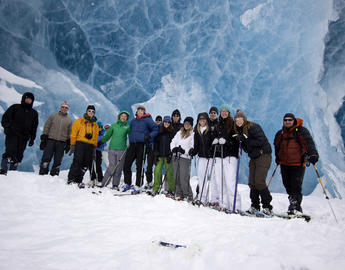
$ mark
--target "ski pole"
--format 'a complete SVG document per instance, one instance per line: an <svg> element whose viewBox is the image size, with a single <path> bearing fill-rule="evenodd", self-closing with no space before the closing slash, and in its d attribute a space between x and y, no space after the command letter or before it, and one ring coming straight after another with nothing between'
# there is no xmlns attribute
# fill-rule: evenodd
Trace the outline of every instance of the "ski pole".
<svg viewBox="0 0 345 270"><path fill-rule="evenodd" d="M221 201L223 205L223 193L224 179L224 175L223 160L223 145L219 145L221 146Z"/></svg>
<svg viewBox="0 0 345 270"><path fill-rule="evenodd" d="M315 170L318 177L320 183L322 187L323 191L325 195L325 197L328 201L330 208L337 223L338 223L338 221L335 214L330 202L329 197L326 192L326 190L322 181L319 173L315 164L313 164L313 166Z"/></svg>
<svg viewBox="0 0 345 270"><path fill-rule="evenodd" d="M202 199L204 188L205 182L207 175L208 168L209 164L209 157L207 160L207 163L204 176L202 187L200 195L200 202Z"/></svg>
<svg viewBox="0 0 345 270"><path fill-rule="evenodd" d="M275 174L277 169L279 166L279 164L276 164L276 166L269 181L267 185L268 188Z"/></svg>
<svg viewBox="0 0 345 270"><path fill-rule="evenodd" d="M145 173L144 168L146 156L146 154L147 147L146 143L144 143L143 156L142 166L141 171L140 186L141 187L143 185L144 181L144 175Z"/></svg>
<svg viewBox="0 0 345 270"><path fill-rule="evenodd" d="M165 167L165 171L164 175L163 180L158 191L158 194L160 194L162 188L166 181L167 173L167 171Z"/></svg>
<svg viewBox="0 0 345 270"><path fill-rule="evenodd" d="M211 166L210 174L208 176L208 183L206 195L206 204L208 203L209 191L210 183L212 175L215 162L215 158L216 152L218 145L215 145L214 153L213 154L213 158Z"/></svg>
<svg viewBox="0 0 345 270"><path fill-rule="evenodd" d="M240 160L242 153L242 143L240 140L239 145L239 153L237 166L236 173L236 179L235 186L234 197L232 213L235 213L236 207L237 192L238 184L239 172L240 164Z"/></svg>
<svg viewBox="0 0 345 270"><path fill-rule="evenodd" d="M101 186L105 187L109 184L110 180L114 175L115 174L117 169L119 166L121 161L125 156L128 148L126 148L125 151L124 151L115 165L111 173L107 179L104 185Z"/></svg>

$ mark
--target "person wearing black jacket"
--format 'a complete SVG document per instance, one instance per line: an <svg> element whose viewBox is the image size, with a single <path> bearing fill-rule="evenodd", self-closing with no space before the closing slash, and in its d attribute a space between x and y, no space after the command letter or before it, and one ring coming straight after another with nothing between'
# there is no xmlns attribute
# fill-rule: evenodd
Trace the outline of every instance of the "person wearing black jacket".
<svg viewBox="0 0 345 270"><path fill-rule="evenodd" d="M284 114L282 129L277 132L274 140L276 163L280 165L281 173L284 186L289 196L289 200L290 204L288 208L288 214L296 214L296 212L302 212L301 204L302 200L302 185L306 166L309 162L315 165L318 160L319 156L315 146L315 144L307 128L303 127L303 119L297 118L291 113Z"/></svg>
<svg viewBox="0 0 345 270"><path fill-rule="evenodd" d="M231 212L233 209L237 171L239 148L238 142L232 137L234 128L234 122L231 116L229 105L221 105L220 112L219 122L216 128L215 137L212 143L213 147L213 151L215 151L215 160L214 164L215 178L217 185L218 199L220 208L226 212ZM236 210L241 208L241 197L239 193L236 196ZM211 196L211 202L215 197Z"/></svg>
<svg viewBox="0 0 345 270"><path fill-rule="evenodd" d="M171 124L174 130L174 134L175 136L177 132L180 131L183 126L183 124L181 122L181 115L179 110L177 109L175 109L172 113L171 120L172 118L172 122Z"/></svg>
<svg viewBox="0 0 345 270"><path fill-rule="evenodd" d="M266 178L272 159L272 149L260 125L256 123L248 121L244 112L238 109L235 115L235 138L240 142L244 150L248 155L250 159L249 168L249 182L250 192L251 206L247 211L252 214L253 214L260 210L260 196L264 214L272 215L272 204L271 206L272 197L266 184Z"/></svg>
<svg viewBox="0 0 345 270"><path fill-rule="evenodd" d="M22 161L24 152L26 148L27 142L30 147L33 146L36 134L38 123L38 115L37 111L33 109L34 95L29 92L23 94L20 104L13 104L3 114L1 123L4 129L5 136L5 153L3 153L2 157L0 174L7 174L8 168L8 163L10 163L10 170L16 170L20 162Z"/></svg>
<svg viewBox="0 0 345 270"><path fill-rule="evenodd" d="M171 125L171 120L170 116L164 116L163 123L160 128L158 135L155 139L154 146L154 160L155 164L154 175L154 182L152 190L152 196L156 195L159 191L161 185L162 173L163 166L165 166L166 176L166 181L168 185L168 193L170 196L174 196L175 188L173 169L171 161L172 155L170 148L170 144L174 136L174 131Z"/></svg>
<svg viewBox="0 0 345 270"><path fill-rule="evenodd" d="M199 155L197 172L198 178L198 194L196 204L200 205L201 204L205 204L207 200L207 181L208 181L207 177L210 172L211 166L210 160L211 154L211 148L213 139L209 125L209 118L207 112L199 113L197 119L197 124L194 130L194 148L190 149L189 154L192 156Z"/></svg>

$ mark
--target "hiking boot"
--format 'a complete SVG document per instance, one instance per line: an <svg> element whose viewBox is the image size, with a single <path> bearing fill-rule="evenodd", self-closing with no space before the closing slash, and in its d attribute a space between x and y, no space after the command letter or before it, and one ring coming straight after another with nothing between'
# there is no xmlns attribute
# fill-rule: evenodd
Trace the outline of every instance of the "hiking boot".
<svg viewBox="0 0 345 270"><path fill-rule="evenodd" d="M262 213L268 216L273 216L273 213L271 209L267 208L263 208Z"/></svg>
<svg viewBox="0 0 345 270"><path fill-rule="evenodd" d="M85 184L83 183L78 183L78 187L81 189L85 188Z"/></svg>
<svg viewBox="0 0 345 270"><path fill-rule="evenodd" d="M245 211L250 214L255 214L261 210L257 208L256 208L252 206L247 210Z"/></svg>
<svg viewBox="0 0 345 270"><path fill-rule="evenodd" d="M7 171L2 169L0 169L0 174L3 175L7 175Z"/></svg>
<svg viewBox="0 0 345 270"><path fill-rule="evenodd" d="M127 185L126 183L126 185L122 187L122 192L125 192L131 189L131 185Z"/></svg>

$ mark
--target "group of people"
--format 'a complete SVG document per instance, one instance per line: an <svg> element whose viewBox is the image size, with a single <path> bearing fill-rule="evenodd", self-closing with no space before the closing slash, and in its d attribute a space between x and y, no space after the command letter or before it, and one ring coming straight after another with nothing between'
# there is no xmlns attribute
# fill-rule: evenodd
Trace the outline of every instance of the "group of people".
<svg viewBox="0 0 345 270"><path fill-rule="evenodd" d="M129 122L130 113L124 110L119 113L116 122L104 129L103 125L95 116L95 105L88 105L84 115L73 122L68 115L69 106L66 101L61 104L59 112L51 114L44 125L39 149L43 150L39 174L44 175L49 173L49 164L54 156L54 161L49 175L59 175L61 163L64 153L73 154L73 160L68 173L67 184L76 183L80 188L84 188L83 177L88 169L91 174L91 180L98 181L98 186L104 187L111 183L113 189L120 190L120 180L123 171L124 183L120 191L136 191L144 187L144 164L147 159L145 188L149 188L152 196L159 194L164 181L166 185L166 195L179 200L187 200L199 205L208 205L229 213L241 208L241 197L237 189L239 165L239 159L243 151L247 153L250 159L249 166L249 181L251 206L247 211L252 214L261 211L268 215L272 214L272 197L266 183L266 177L272 161L272 148L263 130L259 124L247 120L246 114L238 109L232 118L230 106L211 107L209 112L199 113L194 127L194 120L190 115L182 121L180 110L174 110L171 115L157 116L154 121L143 105L138 106L134 118ZM275 163L280 166L283 183L289 197L288 214L302 212L302 185L305 169L308 163L317 163L319 156L309 131L303 125L303 120L295 117L291 112L283 116L283 126L274 137ZM38 114L33 108L34 94L26 92L22 97L21 104L15 104L9 107L1 117L5 135L5 151L2 156L0 174L7 174L7 170L16 170L23 157L26 145L33 146L38 124ZM194 198L190 182L191 160L198 155L197 174L198 178L197 197ZM104 175L102 171L102 152L109 140L108 159L109 163ZM136 170L135 185L132 185L132 165L136 160Z"/></svg>

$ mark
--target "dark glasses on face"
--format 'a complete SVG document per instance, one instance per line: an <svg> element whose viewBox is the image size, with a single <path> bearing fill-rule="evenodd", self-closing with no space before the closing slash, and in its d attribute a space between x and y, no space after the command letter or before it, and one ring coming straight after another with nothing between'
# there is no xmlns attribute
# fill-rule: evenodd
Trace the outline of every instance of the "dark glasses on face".
<svg viewBox="0 0 345 270"><path fill-rule="evenodd" d="M295 120L293 119L284 119L284 122L289 122Z"/></svg>
<svg viewBox="0 0 345 270"><path fill-rule="evenodd" d="M90 112L95 113L95 111L93 110L89 110L86 112Z"/></svg>
<svg viewBox="0 0 345 270"><path fill-rule="evenodd" d="M216 114L218 113L213 111L208 114Z"/></svg>
<svg viewBox="0 0 345 270"><path fill-rule="evenodd" d="M61 106L62 109L68 109L68 107L66 106Z"/></svg>

